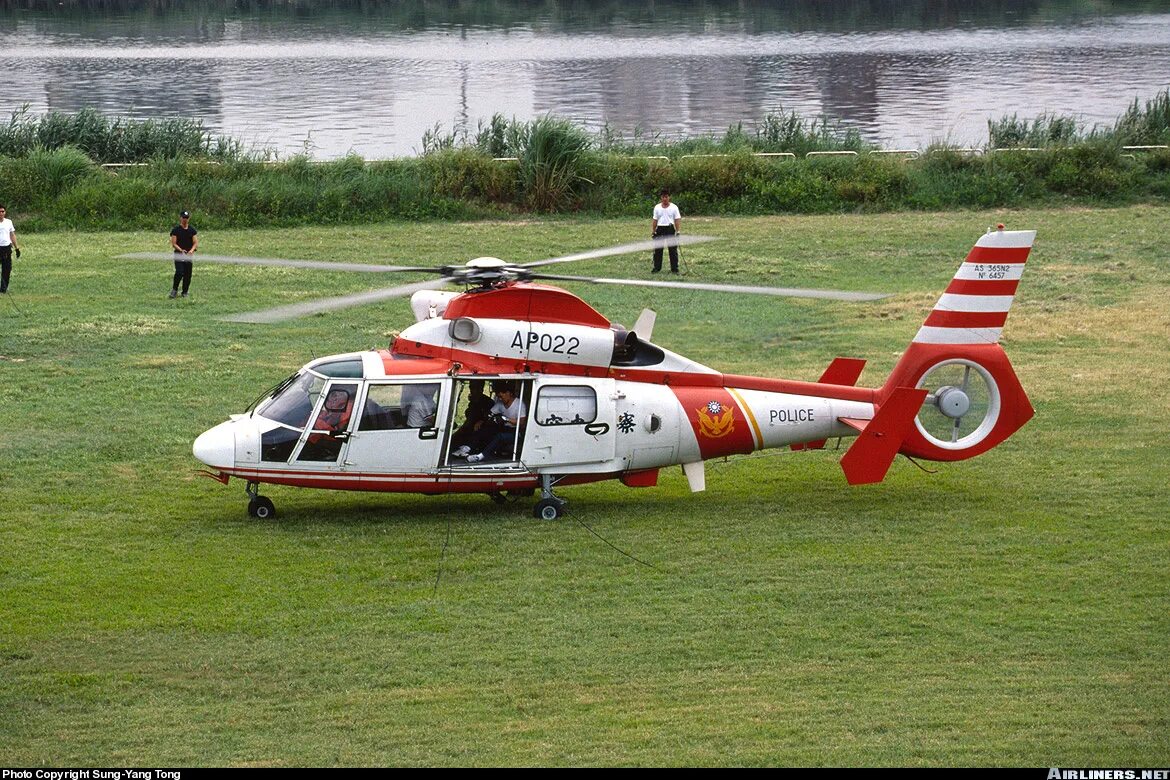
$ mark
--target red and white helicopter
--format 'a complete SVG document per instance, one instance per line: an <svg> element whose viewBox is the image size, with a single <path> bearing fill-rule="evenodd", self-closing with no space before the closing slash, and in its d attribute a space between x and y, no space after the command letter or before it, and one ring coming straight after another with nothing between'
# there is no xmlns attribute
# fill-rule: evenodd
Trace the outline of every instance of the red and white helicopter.
<svg viewBox="0 0 1170 780"><path fill-rule="evenodd" d="M861 300L885 297L871 294L676 282L570 277L537 272L541 266L703 240L689 235L516 265L489 257L439 269L207 256L204 261L363 271L439 271L440 279L230 317L232 321L271 322L409 294L416 321L385 349L315 359L279 384L252 408L201 434L192 451L224 485L232 476L246 481L250 515L266 519L276 513L272 501L258 492L260 483L331 489L434 494L485 493L496 499L542 492L533 514L546 520L559 517L566 502L552 488L615 478L630 487L655 486L661 468L680 464L693 491L705 489L704 460L770 448L818 449L830 438L855 438L840 461L849 484L880 483L898 453L929 460L957 461L984 453L1020 429L1035 413L998 341L1036 232L998 229L981 236L882 387L855 387L865 360L836 357L817 382L723 374L650 342L655 313L645 310L631 331L609 320L572 293L535 281L545 279ZM462 423L486 409L485 381L497 387L503 420L480 422L490 441ZM438 290L451 282L468 287L461 293Z"/></svg>

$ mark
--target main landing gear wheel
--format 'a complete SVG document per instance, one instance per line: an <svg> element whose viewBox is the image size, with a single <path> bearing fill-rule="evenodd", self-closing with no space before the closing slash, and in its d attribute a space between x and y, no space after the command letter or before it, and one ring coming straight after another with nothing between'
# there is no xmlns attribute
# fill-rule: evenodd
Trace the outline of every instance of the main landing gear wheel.
<svg viewBox="0 0 1170 780"><path fill-rule="evenodd" d="M275 517L276 511L273 503L268 497L257 495L249 501L248 508L249 515L257 519L266 520Z"/></svg>
<svg viewBox="0 0 1170 780"><path fill-rule="evenodd" d="M549 521L557 519L563 515L567 501L555 495L552 490L553 486L561 478L546 474L540 474L540 486L542 498L535 506L533 514L536 518Z"/></svg>
<svg viewBox="0 0 1170 780"><path fill-rule="evenodd" d="M555 497L543 499L536 504L534 510L534 517L548 521L557 519L563 515L565 502L561 499Z"/></svg>

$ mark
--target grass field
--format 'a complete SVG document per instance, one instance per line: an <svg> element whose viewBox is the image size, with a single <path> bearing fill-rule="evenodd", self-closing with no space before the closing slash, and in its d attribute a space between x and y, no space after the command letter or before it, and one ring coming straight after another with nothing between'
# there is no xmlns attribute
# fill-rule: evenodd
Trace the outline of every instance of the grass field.
<svg viewBox="0 0 1170 780"><path fill-rule="evenodd" d="M571 515L552 524L531 519L529 501L498 508L482 496L426 497L268 489L281 514L275 523L248 519L241 482L225 487L196 476L191 440L314 356L380 345L411 320L405 300L269 327L219 323L219 315L378 285L370 276L197 265L191 301L167 301L171 264L114 260L116 253L167 248L166 225L157 233L23 233L10 293L0 299L0 765L598 764L1165 765L1170 762L1170 555L1166 422L1170 416L1170 208L687 220L686 231L726 237L682 252L692 279L891 291L888 301L852 304L609 288L576 289L608 317L630 325L645 304L659 310L656 342L725 371L813 380L836 354L869 358L862 383L880 384L978 235L995 221L1040 232L1005 332L1005 344L1038 415L1008 443L976 460L921 470L900 459L884 484L849 489L832 452L773 453L710 464L707 492L692 496L677 468L647 491L606 484L565 489ZM445 264L484 254L524 261L643 237L641 220L369 226L202 234L203 252ZM581 263L572 273L648 276L648 256ZM641 560L647 567L603 544L582 522Z"/></svg>

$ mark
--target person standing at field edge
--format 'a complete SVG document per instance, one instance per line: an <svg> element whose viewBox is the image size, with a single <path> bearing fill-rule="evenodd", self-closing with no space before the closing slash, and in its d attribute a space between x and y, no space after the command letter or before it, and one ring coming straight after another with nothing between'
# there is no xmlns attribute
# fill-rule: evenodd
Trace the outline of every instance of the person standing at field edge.
<svg viewBox="0 0 1170 780"><path fill-rule="evenodd" d="M182 285L181 294L183 298L187 298L192 275L193 256L198 246L197 230L189 224L189 212L184 210L180 214L180 224L174 226L170 234L172 247L174 251L174 262L175 270L172 287L168 297L173 299L179 295L180 281Z"/></svg>
<svg viewBox="0 0 1170 780"><path fill-rule="evenodd" d="M0 294L7 294L12 267L12 254L15 249L16 258L20 257L21 251L16 240L16 231L12 222L7 216L6 207L0 203Z"/></svg>
<svg viewBox="0 0 1170 780"><path fill-rule="evenodd" d="M681 214L677 205L672 203L669 189L663 188L660 192L660 203L654 206L652 220L652 238L657 238L677 235L680 231L681 223ZM671 273L678 274L679 254L677 246L669 246ZM660 246L654 250L652 273L658 273L662 270L663 250Z"/></svg>

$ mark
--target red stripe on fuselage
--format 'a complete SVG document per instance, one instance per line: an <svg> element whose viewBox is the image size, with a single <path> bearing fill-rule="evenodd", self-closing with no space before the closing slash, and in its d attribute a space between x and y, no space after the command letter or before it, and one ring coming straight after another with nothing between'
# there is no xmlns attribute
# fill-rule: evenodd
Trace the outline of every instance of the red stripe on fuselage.
<svg viewBox="0 0 1170 780"><path fill-rule="evenodd" d="M876 393L874 389L842 385L736 375L723 375L724 386L733 388L751 390L855 401L866 403L875 403Z"/></svg>
<svg viewBox="0 0 1170 780"><path fill-rule="evenodd" d="M522 474L489 476L485 475L423 475L415 474L393 475L355 474L343 472L315 472L269 471L250 469L229 469L222 472L234 477L257 482L307 488L376 492L438 494L489 493L535 488L539 486L539 477L535 474ZM589 483L619 478L628 473L644 477L646 471L566 475L557 482L563 486ZM403 481L393 480L389 477L414 477ZM336 479L325 479L323 475L332 475Z"/></svg>
<svg viewBox="0 0 1170 780"><path fill-rule="evenodd" d="M491 475L487 474L461 474L439 475L362 473L335 471L298 471L279 469L222 469L224 473L246 480L299 487L359 491L409 493L477 493L529 488L538 485L538 477L534 474Z"/></svg>

